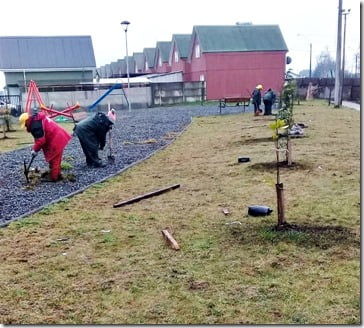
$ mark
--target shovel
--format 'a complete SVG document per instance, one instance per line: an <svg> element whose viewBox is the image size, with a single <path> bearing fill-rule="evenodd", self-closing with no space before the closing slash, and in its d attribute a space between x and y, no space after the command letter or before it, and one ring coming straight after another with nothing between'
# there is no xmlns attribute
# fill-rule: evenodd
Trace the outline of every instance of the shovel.
<svg viewBox="0 0 364 328"><path fill-rule="evenodd" d="M28 165L27 164L25 158L24 159L24 174L26 178L27 183L29 183L29 178L28 176L31 165L33 161L36 156L37 155L32 155L31 159Z"/></svg>
<svg viewBox="0 0 364 328"><path fill-rule="evenodd" d="M109 153L107 157L109 161L114 162L115 160L115 156L113 154L112 147L112 143L111 132L110 130L108 134L109 136L109 143L108 141L109 147Z"/></svg>

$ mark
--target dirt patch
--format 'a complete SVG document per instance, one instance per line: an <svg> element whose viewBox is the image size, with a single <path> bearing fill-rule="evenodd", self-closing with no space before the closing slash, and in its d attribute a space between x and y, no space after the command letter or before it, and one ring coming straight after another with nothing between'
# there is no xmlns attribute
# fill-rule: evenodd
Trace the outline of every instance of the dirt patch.
<svg viewBox="0 0 364 328"><path fill-rule="evenodd" d="M267 142L274 144L272 137L263 137L253 138L242 136L242 138L240 142L244 144L264 143L269 143Z"/></svg>
<svg viewBox="0 0 364 328"><path fill-rule="evenodd" d="M279 168L291 170L312 170L314 169L314 165L310 163L304 163L302 162L298 163L294 162L293 161L291 165L288 165L287 161L282 161L278 162ZM257 163L250 165L250 169L258 170L262 171L273 170L277 168L277 164L276 160L271 162L267 162Z"/></svg>
<svg viewBox="0 0 364 328"><path fill-rule="evenodd" d="M339 226L306 225L290 224L288 223L283 226L266 226L262 228L258 226L254 227L248 227L244 225L231 227L230 231L232 238L244 244L256 243L258 239L260 243L274 245L283 242L293 243L301 247L308 248L316 247L322 249L328 249L332 247L341 246L360 248L360 237L353 231L345 227Z"/></svg>
<svg viewBox="0 0 364 328"><path fill-rule="evenodd" d="M345 245L356 247L360 247L360 241L358 236L349 229L341 226L323 226L305 225L287 224L283 226L273 226L272 231L278 232L282 234L296 233L303 234L307 236L307 238L304 238L304 243L307 243L307 246L315 246L324 249L335 246L340 244Z"/></svg>

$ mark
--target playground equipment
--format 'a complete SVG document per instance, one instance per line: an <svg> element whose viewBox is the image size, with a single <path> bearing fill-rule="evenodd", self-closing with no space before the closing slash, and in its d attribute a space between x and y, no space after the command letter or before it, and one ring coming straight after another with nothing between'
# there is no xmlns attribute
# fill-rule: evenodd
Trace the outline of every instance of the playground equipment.
<svg viewBox="0 0 364 328"><path fill-rule="evenodd" d="M74 121L75 121L73 115L72 111L73 111L81 106L77 102L74 106L69 106L62 111L58 111L48 107L44 105L44 103L40 95L38 88L36 84L32 79L29 84L28 94L25 109L26 112L30 115L32 114L31 109L32 103L38 102L39 106L41 110L45 111L49 118L54 118L61 115L70 118Z"/></svg>
<svg viewBox="0 0 364 328"><path fill-rule="evenodd" d="M121 83L116 83L109 89L99 98L91 105L87 108L90 110L92 110L106 97L114 90L117 89L121 89L124 96L126 100L128 106L129 106L129 102L127 97L124 91L123 87Z"/></svg>
<svg viewBox="0 0 364 328"><path fill-rule="evenodd" d="M73 113L76 109L80 108L78 101L75 105L66 107L64 110L59 111L45 105L42 99L35 81L31 80L29 84L28 93L25 108L25 112L32 116L32 106L35 107L35 104L38 103L38 107L46 113L48 117L52 119L58 116L63 116L71 119L74 123L78 121L77 118L78 114L83 114L81 113ZM110 88L100 97L92 104L86 109L92 110L106 97L113 91L116 89L121 89L122 93L125 98L128 106L129 102L121 83L116 83ZM87 113L82 113L85 115Z"/></svg>

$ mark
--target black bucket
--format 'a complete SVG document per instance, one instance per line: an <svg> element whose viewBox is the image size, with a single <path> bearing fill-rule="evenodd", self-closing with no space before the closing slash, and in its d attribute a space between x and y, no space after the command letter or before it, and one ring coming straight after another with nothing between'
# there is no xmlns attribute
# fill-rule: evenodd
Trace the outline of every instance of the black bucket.
<svg viewBox="0 0 364 328"><path fill-rule="evenodd" d="M252 205L248 207L248 214L254 216L263 216L270 215L270 214L273 210L269 207L268 206L256 205Z"/></svg>
<svg viewBox="0 0 364 328"><path fill-rule="evenodd" d="M245 163L250 161L250 158L248 157L241 157L239 158L238 159L238 163Z"/></svg>

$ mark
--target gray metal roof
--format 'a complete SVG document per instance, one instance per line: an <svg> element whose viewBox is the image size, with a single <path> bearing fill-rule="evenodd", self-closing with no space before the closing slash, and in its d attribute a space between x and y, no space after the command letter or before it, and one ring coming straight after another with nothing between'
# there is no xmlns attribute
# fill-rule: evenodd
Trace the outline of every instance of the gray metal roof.
<svg viewBox="0 0 364 328"><path fill-rule="evenodd" d="M112 62L110 63L111 73L114 75L122 73L120 71L120 64L117 62Z"/></svg>
<svg viewBox="0 0 364 328"><path fill-rule="evenodd" d="M162 62L168 62L169 59L169 55L171 47L172 42L170 41L158 41L156 44L156 48L158 52L159 50L159 55L161 58ZM157 59L156 57L155 59Z"/></svg>
<svg viewBox="0 0 364 328"><path fill-rule="evenodd" d="M133 55L135 61L135 65L137 69L142 70L144 69L144 54L141 52L137 52L139 53L134 52Z"/></svg>
<svg viewBox="0 0 364 328"><path fill-rule="evenodd" d="M126 72L126 63L125 59L118 59L117 62L119 66L119 74L125 74Z"/></svg>
<svg viewBox="0 0 364 328"><path fill-rule="evenodd" d="M133 56L131 56L125 57L127 56L124 57L125 65L128 65L129 71L129 73L135 73L135 60Z"/></svg>
<svg viewBox="0 0 364 328"><path fill-rule="evenodd" d="M106 78L108 78L112 76L111 64L110 66L110 64L106 64L105 67Z"/></svg>
<svg viewBox="0 0 364 328"><path fill-rule="evenodd" d="M174 42L178 51L180 59L181 58L187 58L188 56L189 49L191 40L191 34L176 34L172 35L172 43Z"/></svg>
<svg viewBox="0 0 364 328"><path fill-rule="evenodd" d="M144 48L143 51L144 54L149 68L153 68L154 66L154 62L155 58L156 48Z"/></svg>
<svg viewBox="0 0 364 328"><path fill-rule="evenodd" d="M258 51L288 51L288 49L278 25L234 25L230 26L194 26L193 30L193 34L196 34L200 43L201 52L235 52Z"/></svg>
<svg viewBox="0 0 364 328"><path fill-rule="evenodd" d="M6 71L7 70L46 69L75 69L96 68L96 64L91 36L24 36L20 37L14 36L0 37L0 70Z"/></svg>

